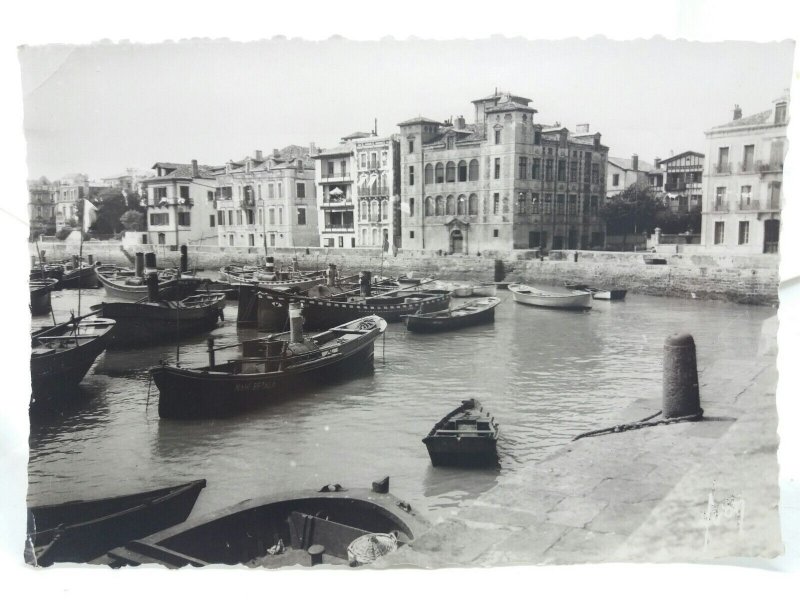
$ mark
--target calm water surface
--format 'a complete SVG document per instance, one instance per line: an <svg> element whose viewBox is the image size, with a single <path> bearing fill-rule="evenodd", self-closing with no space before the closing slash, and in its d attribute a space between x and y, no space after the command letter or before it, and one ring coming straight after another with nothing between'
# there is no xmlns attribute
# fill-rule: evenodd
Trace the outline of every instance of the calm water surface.
<svg viewBox="0 0 800 600"><path fill-rule="evenodd" d="M38 418L30 425L29 502L39 504L128 493L204 477L209 483L197 502L193 516L255 496L340 482L346 487L363 487L388 473L394 494L439 515L495 486L502 479L567 443L577 433L607 424L609 416L638 398L660 399L662 347L666 335L686 330L696 337L699 366L717 358L754 355L764 320L775 315L775 309L709 302L630 295L620 303L595 301L592 311L576 313L545 310L514 303L510 293L502 290L494 324L438 335L410 334L402 324L390 324L385 339L375 343L375 373L310 392L306 396L227 419L184 422L160 420L157 411L158 390L149 383L148 369L162 360L174 364L178 352L174 344L127 351L110 350L102 354L82 383L79 402L57 417ZM431 467L422 439L440 417L470 396L479 399L501 425L499 470L471 471ZM228 301L224 323L212 332L218 346L259 335L257 331L236 328L236 301ZM208 364L204 334L180 344L181 366ZM77 290L54 292L53 307L59 320L77 308ZM106 299L103 290L82 291L81 310ZM34 324L47 324L47 318L35 318Z"/></svg>

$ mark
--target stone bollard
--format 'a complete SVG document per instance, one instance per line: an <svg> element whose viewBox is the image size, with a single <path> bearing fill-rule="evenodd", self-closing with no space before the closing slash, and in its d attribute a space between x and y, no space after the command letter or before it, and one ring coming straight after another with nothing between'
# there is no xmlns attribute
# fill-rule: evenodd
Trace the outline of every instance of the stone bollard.
<svg viewBox="0 0 800 600"><path fill-rule="evenodd" d="M693 337L689 334L674 334L665 339L664 348L663 383L662 416L666 419L702 415L700 404L695 343Z"/></svg>

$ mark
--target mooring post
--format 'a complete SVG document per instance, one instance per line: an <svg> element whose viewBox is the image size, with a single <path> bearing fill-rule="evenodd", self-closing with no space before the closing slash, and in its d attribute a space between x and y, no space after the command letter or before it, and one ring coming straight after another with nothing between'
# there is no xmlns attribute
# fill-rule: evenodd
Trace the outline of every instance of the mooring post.
<svg viewBox="0 0 800 600"><path fill-rule="evenodd" d="M157 302L159 299L159 289L158 274L153 271L148 274L146 281L147 286L148 290L148 300L151 302Z"/></svg>
<svg viewBox="0 0 800 600"><path fill-rule="evenodd" d="M134 263L135 267L135 273L136 277L144 277L145 260L145 256L143 252L135 252L135 259Z"/></svg>
<svg viewBox="0 0 800 600"><path fill-rule="evenodd" d="M180 246L180 272L184 273L188 271L188 249L185 244Z"/></svg>
<svg viewBox="0 0 800 600"><path fill-rule="evenodd" d="M664 344L663 381L662 414L665 419L694 416L700 417L702 413L700 402L695 343L693 337L688 333L669 335Z"/></svg>
<svg viewBox="0 0 800 600"><path fill-rule="evenodd" d="M215 360L214 339L210 337L207 340L207 349L209 357L209 367L214 369L215 365Z"/></svg>

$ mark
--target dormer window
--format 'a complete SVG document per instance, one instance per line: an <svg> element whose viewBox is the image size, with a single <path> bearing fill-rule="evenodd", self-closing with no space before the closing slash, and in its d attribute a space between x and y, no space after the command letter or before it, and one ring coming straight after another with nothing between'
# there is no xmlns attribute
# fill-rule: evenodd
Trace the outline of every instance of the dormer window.
<svg viewBox="0 0 800 600"><path fill-rule="evenodd" d="M786 119L786 112L787 104L783 102L776 104L775 110L775 118L774 123L776 125L785 123Z"/></svg>
<svg viewBox="0 0 800 600"><path fill-rule="evenodd" d="M447 149L453 149L454 147L454 137L452 136L448 136L446 141L447 145Z"/></svg>
<svg viewBox="0 0 800 600"><path fill-rule="evenodd" d="M302 172L304 168L302 160L298 160L297 163L297 170L301 172Z"/></svg>

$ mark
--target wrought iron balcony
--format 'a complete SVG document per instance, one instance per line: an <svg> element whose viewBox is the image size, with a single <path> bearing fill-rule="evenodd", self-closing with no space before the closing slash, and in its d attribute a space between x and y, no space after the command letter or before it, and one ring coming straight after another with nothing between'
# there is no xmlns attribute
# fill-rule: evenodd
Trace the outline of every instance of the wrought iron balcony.
<svg viewBox="0 0 800 600"><path fill-rule="evenodd" d="M337 172L331 173L323 174L320 177L321 180L348 179L350 178L350 172Z"/></svg>
<svg viewBox="0 0 800 600"><path fill-rule="evenodd" d="M724 163L718 163L713 166L713 174L731 174L731 165L728 161Z"/></svg>
<svg viewBox="0 0 800 600"><path fill-rule="evenodd" d="M388 196L390 192L388 186L377 186L373 187L358 187L358 193L359 197L382 196Z"/></svg>
<svg viewBox="0 0 800 600"><path fill-rule="evenodd" d="M730 206L728 202L722 201L716 201L711 207L711 212L730 212Z"/></svg>
<svg viewBox="0 0 800 600"><path fill-rule="evenodd" d="M664 186L664 191L669 192L673 192L686 191L687 187L686 182L677 182L675 183L666 183Z"/></svg>
<svg viewBox="0 0 800 600"><path fill-rule="evenodd" d="M783 161L757 161L756 166L757 169L760 173L781 172L783 171Z"/></svg>

